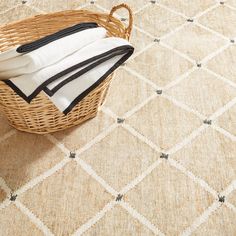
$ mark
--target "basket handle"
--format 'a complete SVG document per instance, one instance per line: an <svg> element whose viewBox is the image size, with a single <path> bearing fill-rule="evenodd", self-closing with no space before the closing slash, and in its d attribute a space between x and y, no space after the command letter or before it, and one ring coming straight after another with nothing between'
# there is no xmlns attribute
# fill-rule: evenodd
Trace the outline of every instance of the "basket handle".
<svg viewBox="0 0 236 236"><path fill-rule="evenodd" d="M118 5L117 5L112 8L109 15L109 18L113 16L114 12L118 10L118 9L125 8L127 11L128 9L129 17L129 22L128 26L125 30L125 32L128 38L129 38L132 30L133 22L133 14L131 9L127 4L123 3Z"/></svg>

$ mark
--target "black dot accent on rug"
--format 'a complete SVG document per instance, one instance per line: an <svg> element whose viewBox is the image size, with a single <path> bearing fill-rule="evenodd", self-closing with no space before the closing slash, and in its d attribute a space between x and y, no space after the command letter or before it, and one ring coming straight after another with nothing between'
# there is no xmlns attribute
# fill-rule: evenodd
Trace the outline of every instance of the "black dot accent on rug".
<svg viewBox="0 0 236 236"><path fill-rule="evenodd" d="M226 202L225 201L225 196L218 196L218 201L222 203Z"/></svg>
<svg viewBox="0 0 236 236"><path fill-rule="evenodd" d="M70 152L69 158L73 158L72 159L76 158L76 153L74 152Z"/></svg>
<svg viewBox="0 0 236 236"><path fill-rule="evenodd" d="M156 92L159 96L160 95L164 92L161 90L156 90Z"/></svg>
<svg viewBox="0 0 236 236"><path fill-rule="evenodd" d="M122 20L120 21L124 22L128 19L123 17L119 19Z"/></svg>
<svg viewBox="0 0 236 236"><path fill-rule="evenodd" d="M220 1L220 4L223 5L224 5L224 1Z"/></svg>
<svg viewBox="0 0 236 236"><path fill-rule="evenodd" d="M203 122L204 124L211 125L212 124L212 120L205 119Z"/></svg>
<svg viewBox="0 0 236 236"><path fill-rule="evenodd" d="M231 43L235 43L235 40L233 39L230 40Z"/></svg>
<svg viewBox="0 0 236 236"><path fill-rule="evenodd" d="M15 201L18 195L16 194L11 193L10 197L10 201Z"/></svg>
<svg viewBox="0 0 236 236"><path fill-rule="evenodd" d="M116 200L117 202L122 200L123 196L122 194L118 194L116 198Z"/></svg>
<svg viewBox="0 0 236 236"><path fill-rule="evenodd" d="M188 21L186 22L194 22L194 20L190 18L186 20Z"/></svg>
<svg viewBox="0 0 236 236"><path fill-rule="evenodd" d="M202 66L201 63L197 63L197 67L200 68Z"/></svg>
<svg viewBox="0 0 236 236"><path fill-rule="evenodd" d="M155 37L154 42L155 42L159 43L160 41L160 39L156 38Z"/></svg>
<svg viewBox="0 0 236 236"><path fill-rule="evenodd" d="M169 155L165 153L161 153L160 158L164 159L168 159L169 157Z"/></svg>
<svg viewBox="0 0 236 236"><path fill-rule="evenodd" d="M90 4L94 4L95 2L94 1L90 1Z"/></svg>
<svg viewBox="0 0 236 236"><path fill-rule="evenodd" d="M155 4L157 2L154 0L149 1L153 4Z"/></svg>
<svg viewBox="0 0 236 236"><path fill-rule="evenodd" d="M117 118L117 123L119 124L124 123L125 119L123 118Z"/></svg>
<svg viewBox="0 0 236 236"><path fill-rule="evenodd" d="M23 4L27 3L27 1L23 0L22 3Z"/></svg>

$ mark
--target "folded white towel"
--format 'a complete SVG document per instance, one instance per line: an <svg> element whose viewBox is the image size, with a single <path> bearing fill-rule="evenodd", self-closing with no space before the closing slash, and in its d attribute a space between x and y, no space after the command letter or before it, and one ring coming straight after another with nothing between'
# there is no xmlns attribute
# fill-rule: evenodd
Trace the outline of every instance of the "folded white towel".
<svg viewBox="0 0 236 236"><path fill-rule="evenodd" d="M62 38L76 33L87 29L94 28L98 27L98 24L95 22L84 22L65 28L54 33L49 35L47 35L32 42L27 43L22 45L17 45L9 50L2 52L0 52L0 62L22 55L22 53L27 53L37 49L50 43L57 40Z"/></svg>
<svg viewBox="0 0 236 236"><path fill-rule="evenodd" d="M78 50L87 45L99 39L106 37L106 30L102 27L98 27L96 28L88 29L75 33L52 42L41 47L33 51L23 55L19 56L12 50L8 52L4 53L0 55L0 72L0 78L4 78L6 79L17 76L37 71L49 65L51 65L59 61ZM2 60L2 58L10 58L6 60Z"/></svg>
<svg viewBox="0 0 236 236"><path fill-rule="evenodd" d="M121 59L123 63L122 57L125 55L121 55L113 57L109 60L90 70L86 73L82 75L78 78L73 80L72 81L67 83L61 88L51 97L49 97L51 100L59 110L65 114L65 115L69 113L77 103L83 99L86 95L96 87L110 74L119 66L115 64L118 63Z"/></svg>
<svg viewBox="0 0 236 236"><path fill-rule="evenodd" d="M77 68L80 70L82 66L88 66L89 62L94 62L98 58L102 58L106 53L110 54L109 50L113 50L120 46L126 45L130 45L130 43L122 38L111 37L98 40L90 44L79 50L55 64L44 68L39 71L29 74L25 74L21 76L15 77L9 80L21 93L22 97L29 102L45 87L49 84L49 89L56 86L56 85L69 76L74 73Z"/></svg>
<svg viewBox="0 0 236 236"><path fill-rule="evenodd" d="M0 53L0 66L2 61L6 61L6 60L20 56L21 54L16 51L18 47L19 46L15 46L15 47L8 50Z"/></svg>
<svg viewBox="0 0 236 236"><path fill-rule="evenodd" d="M53 65L46 67L41 70L31 74L27 74L17 77L5 81L10 87L24 99L29 102L41 91L44 90L52 101L58 108L58 109L66 114L85 96L94 88L98 85L133 53L133 48L128 41L120 38L111 37L98 40L77 51L59 62Z"/></svg>

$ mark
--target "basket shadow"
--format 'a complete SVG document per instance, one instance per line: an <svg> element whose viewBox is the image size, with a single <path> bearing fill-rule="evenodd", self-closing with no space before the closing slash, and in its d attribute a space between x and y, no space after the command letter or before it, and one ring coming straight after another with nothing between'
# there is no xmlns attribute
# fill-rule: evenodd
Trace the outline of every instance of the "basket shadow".
<svg viewBox="0 0 236 236"><path fill-rule="evenodd" d="M46 171L54 166L61 161L64 157L64 153L51 142L43 135L31 134L17 130L7 138L6 133L14 129L8 125L7 120L0 115L0 139L5 136L4 140L0 141L0 177L3 178L6 183L11 190L15 191L30 181L34 178L42 174Z"/></svg>

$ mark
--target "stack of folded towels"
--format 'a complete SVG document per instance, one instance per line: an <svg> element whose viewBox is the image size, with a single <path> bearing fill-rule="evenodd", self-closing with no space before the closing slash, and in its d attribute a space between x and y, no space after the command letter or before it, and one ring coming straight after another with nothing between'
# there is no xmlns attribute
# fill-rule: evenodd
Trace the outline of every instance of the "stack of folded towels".
<svg viewBox="0 0 236 236"><path fill-rule="evenodd" d="M49 98L62 113L68 114L78 102L82 100L86 95L100 84L109 75L132 55L134 49L129 42L121 38L113 37L106 37L106 30L93 22L85 22L62 30L30 43L19 46L7 51L0 53L0 80L2 80L16 92L20 96L29 103L43 90Z"/></svg>

